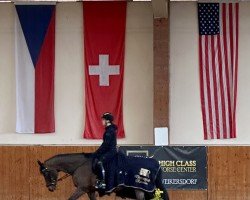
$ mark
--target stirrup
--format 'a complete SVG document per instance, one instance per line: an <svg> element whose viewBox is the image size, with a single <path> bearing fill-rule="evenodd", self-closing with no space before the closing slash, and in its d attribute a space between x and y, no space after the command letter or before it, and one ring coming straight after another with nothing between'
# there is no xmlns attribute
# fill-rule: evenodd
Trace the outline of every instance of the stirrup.
<svg viewBox="0 0 250 200"><path fill-rule="evenodd" d="M95 186L96 190L97 189L105 190L106 189L106 185L104 181L102 181L98 180Z"/></svg>

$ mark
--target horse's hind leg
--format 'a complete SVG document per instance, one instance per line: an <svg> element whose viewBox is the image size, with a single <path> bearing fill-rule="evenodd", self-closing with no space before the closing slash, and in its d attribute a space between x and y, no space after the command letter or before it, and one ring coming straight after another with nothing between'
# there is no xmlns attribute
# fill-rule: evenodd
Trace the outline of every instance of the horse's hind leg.
<svg viewBox="0 0 250 200"><path fill-rule="evenodd" d="M162 182L162 171L161 169L158 173L155 183L157 188L161 190L163 192L162 196L163 200L169 200L168 192L167 191L164 186Z"/></svg>
<svg viewBox="0 0 250 200"><path fill-rule="evenodd" d="M136 198L138 200L145 200L145 193L143 191L139 190L135 190Z"/></svg>
<svg viewBox="0 0 250 200"><path fill-rule="evenodd" d="M85 192L80 188L77 188L76 190L71 196L68 200L76 200L82 196Z"/></svg>

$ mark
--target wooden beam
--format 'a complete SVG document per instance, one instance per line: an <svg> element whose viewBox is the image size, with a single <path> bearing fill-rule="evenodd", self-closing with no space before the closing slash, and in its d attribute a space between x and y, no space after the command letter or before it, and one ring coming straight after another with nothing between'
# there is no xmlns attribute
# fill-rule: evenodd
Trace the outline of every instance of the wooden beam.
<svg viewBox="0 0 250 200"><path fill-rule="evenodd" d="M153 42L154 40L154 123L154 127L169 127L169 107L168 109L169 101L169 23L168 19L161 18L163 19L154 19L154 37Z"/></svg>

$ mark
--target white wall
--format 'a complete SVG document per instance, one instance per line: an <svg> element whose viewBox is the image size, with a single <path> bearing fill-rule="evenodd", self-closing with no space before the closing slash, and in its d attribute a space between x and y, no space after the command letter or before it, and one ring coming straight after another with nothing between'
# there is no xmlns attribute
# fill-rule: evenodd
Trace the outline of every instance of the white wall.
<svg viewBox="0 0 250 200"><path fill-rule="evenodd" d="M56 62L55 85L55 108L56 130L55 134L38 135L26 134L15 134L15 81L14 58L14 14L15 12L13 4L5 3L7 4L0 4L0 131L0 144L77 144L88 145L101 143L96 140L86 140L82 138L82 134L85 114L84 107L84 95L83 32L82 9L81 3L61 3L57 4L56 21ZM129 2L127 12L126 46L125 57L125 78L124 101L124 114L126 138L119 140L120 144L153 144L153 15L150 3L142 2Z"/></svg>
<svg viewBox="0 0 250 200"><path fill-rule="evenodd" d="M170 140L171 144L223 144L246 145L250 145L250 60L250 2L240 2L239 23L239 54L238 89L237 122L237 139L215 140L207 141L203 140L203 131L201 109L200 102L199 79L198 52L198 32L197 11L196 2L171 2L170 15L170 85Z"/></svg>

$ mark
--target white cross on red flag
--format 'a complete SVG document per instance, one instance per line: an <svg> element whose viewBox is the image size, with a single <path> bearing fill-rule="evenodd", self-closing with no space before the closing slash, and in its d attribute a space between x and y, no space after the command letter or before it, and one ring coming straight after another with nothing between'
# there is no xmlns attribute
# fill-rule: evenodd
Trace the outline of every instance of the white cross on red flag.
<svg viewBox="0 0 250 200"><path fill-rule="evenodd" d="M120 73L120 66L118 65L114 65L110 66L108 62L109 62L109 55L99 55L99 65L93 65L89 66L89 75L98 75L99 77L99 86L109 86L109 76L112 75L119 75Z"/></svg>
<svg viewBox="0 0 250 200"><path fill-rule="evenodd" d="M108 112L112 113L115 118L115 122L118 127L118 138L122 138L125 137L123 122L123 86L124 64L125 39L126 17L126 9L127 5L126 1L115 1L105 2L89 1L83 3L84 23L85 74L85 98L86 114L85 123L84 138L91 139L101 139L103 136L104 129L101 123L101 117L103 113Z"/></svg>

